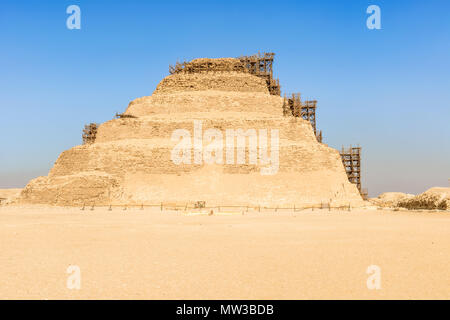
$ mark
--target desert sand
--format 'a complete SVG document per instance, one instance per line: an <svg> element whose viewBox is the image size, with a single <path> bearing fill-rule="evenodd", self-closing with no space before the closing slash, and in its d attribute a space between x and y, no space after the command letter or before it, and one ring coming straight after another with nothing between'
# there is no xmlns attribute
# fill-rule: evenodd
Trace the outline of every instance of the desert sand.
<svg viewBox="0 0 450 320"><path fill-rule="evenodd" d="M4 202L8 202L10 200L14 199L18 197L22 191L22 189L20 188L11 188L9 189L0 189L0 203Z"/></svg>
<svg viewBox="0 0 450 320"><path fill-rule="evenodd" d="M228 212L212 215L160 210L156 208L114 208L110 212L106 208L84 209L29 205L31 206L0 206L0 299L348 299L450 299L450 273L448 269L450 261L450 212L418 212L358 209L351 211L332 210L260 212ZM366 283L368 276L365 272L370 264L381 267L381 290L368 290ZM81 271L81 290L68 289L66 283L69 276L66 272L69 265L79 266Z"/></svg>

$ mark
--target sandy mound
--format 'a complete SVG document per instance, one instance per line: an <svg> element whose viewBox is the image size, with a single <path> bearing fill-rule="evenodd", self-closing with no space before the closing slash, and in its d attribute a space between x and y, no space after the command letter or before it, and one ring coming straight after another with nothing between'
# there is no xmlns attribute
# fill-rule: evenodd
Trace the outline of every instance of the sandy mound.
<svg viewBox="0 0 450 320"><path fill-rule="evenodd" d="M409 194L398 192L387 192L380 194L377 198L373 198L369 199L370 202L376 205L383 207L397 207L399 202L407 200L413 198L414 196L413 194Z"/></svg>
<svg viewBox="0 0 450 320"><path fill-rule="evenodd" d="M401 207L411 209L439 209L444 210L450 207L450 188L438 187L434 187L418 195L407 194L398 192L388 192L382 194L376 198L369 199L370 202L381 207Z"/></svg>
<svg viewBox="0 0 450 320"><path fill-rule="evenodd" d="M438 197L439 200L450 200L450 188L442 187L434 187L429 189L420 195L418 196L427 197Z"/></svg>
<svg viewBox="0 0 450 320"><path fill-rule="evenodd" d="M433 187L423 193L416 196L412 198L403 200L398 203L398 206L410 209L434 209L445 210L450 208L450 188L438 187Z"/></svg>
<svg viewBox="0 0 450 320"><path fill-rule="evenodd" d="M3 204L9 203L10 202L17 198L22 190L23 189L16 188L13 188L9 189L0 189L0 205Z"/></svg>

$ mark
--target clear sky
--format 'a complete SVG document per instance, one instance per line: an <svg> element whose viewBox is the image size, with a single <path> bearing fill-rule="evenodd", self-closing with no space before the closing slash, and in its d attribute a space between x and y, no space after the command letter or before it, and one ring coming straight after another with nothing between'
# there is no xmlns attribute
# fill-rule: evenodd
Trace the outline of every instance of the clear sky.
<svg viewBox="0 0 450 320"><path fill-rule="evenodd" d="M301 92L303 97L318 100L317 123L324 133L324 142L335 148L359 143L363 148L363 184L372 196L387 191L419 193L433 186L447 186L450 175L450 0L413 1L409 0L374 1L234 1L112 1L87 0L83 1L22 1L2 0L0 4L0 105L1 111L0 188L23 187L30 179L47 173L61 152L81 143L81 130L85 123L108 121L117 112L123 112L131 99L151 94L160 80L168 74L168 65L180 60L201 57L232 57L266 51L275 51L275 74L280 80L283 93ZM81 30L69 30L66 26L66 8L73 3L81 8ZM370 30L366 27L367 7L373 3L381 8L381 30Z"/></svg>

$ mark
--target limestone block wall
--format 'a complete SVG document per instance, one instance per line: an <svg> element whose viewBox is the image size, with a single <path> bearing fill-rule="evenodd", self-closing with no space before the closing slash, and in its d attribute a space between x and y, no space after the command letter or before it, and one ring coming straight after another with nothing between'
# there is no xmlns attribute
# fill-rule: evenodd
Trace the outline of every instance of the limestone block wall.
<svg viewBox="0 0 450 320"><path fill-rule="evenodd" d="M120 144L116 143L101 143L90 145L87 149L81 146L75 147L62 153L49 173L49 177L54 177L72 175L82 172L103 172L120 178L129 173L178 174L189 172L194 172L204 166L194 162L193 152L191 158L191 164L177 164L172 161L171 154L176 143L169 140L158 141L150 139L145 141L139 140L122 140ZM281 141L279 152L279 167L278 172L301 172L320 171L326 169L338 172L342 170L338 152L330 148L324 147L313 149L307 144L295 143L287 141ZM223 157L224 163L220 165L221 171L232 173L244 173L259 172L262 166L258 156L256 165L250 164L249 160L248 147L245 152L246 158L246 164L225 164L225 151Z"/></svg>
<svg viewBox="0 0 450 320"><path fill-rule="evenodd" d="M206 91L191 91L168 94L160 94L139 98L132 101L124 113L140 117L155 114L174 114L190 112L209 112L213 117L216 113L227 112L255 112L263 114L269 114L281 116L283 101L281 97L259 92L226 92L214 90Z"/></svg>
<svg viewBox="0 0 450 320"><path fill-rule="evenodd" d="M252 129L256 131L260 129L279 130L280 139L300 140L309 142L313 144L316 139L312 130L309 122L299 118L289 117L289 118L269 116L263 116L253 113L223 113L215 117L211 116L207 113L197 113L189 115L189 119L186 115L181 116L159 115L136 118L127 118L111 120L102 124L98 129L96 143L107 142L128 139L170 139L173 132L178 129L185 129L192 133L194 129L194 121L199 121L202 125L203 132L211 128L219 129L225 135L226 129L241 129L245 131Z"/></svg>
<svg viewBox="0 0 450 320"><path fill-rule="evenodd" d="M19 202L24 203L72 206L87 204L88 205L105 205L111 203L111 199L120 198L122 194L120 185L118 180L112 176L101 172L79 172L74 175L39 177L30 181L23 190L20 196Z"/></svg>
<svg viewBox="0 0 450 320"><path fill-rule="evenodd" d="M205 164L175 165L170 158L171 147L150 139L149 143L143 141L123 140L119 143L96 143L88 147L80 146L64 152L57 161L49 176L36 179L25 188L22 198L28 202L73 205L88 202L99 205L118 204L154 204L163 201L180 204L202 200L211 205L263 205L270 206L309 205L332 201L334 205L361 205L361 200L355 186L349 183L342 169L338 152L326 147L310 148L310 144L289 144L285 140L280 148L279 170L275 175L263 176L260 172L260 165L238 164L227 165Z"/></svg>
<svg viewBox="0 0 450 320"><path fill-rule="evenodd" d="M183 91L196 91L215 90L222 91L245 92L256 92L269 93L265 79L247 73L235 72L212 72L210 73L185 73L169 75L160 82L153 94L172 93Z"/></svg>

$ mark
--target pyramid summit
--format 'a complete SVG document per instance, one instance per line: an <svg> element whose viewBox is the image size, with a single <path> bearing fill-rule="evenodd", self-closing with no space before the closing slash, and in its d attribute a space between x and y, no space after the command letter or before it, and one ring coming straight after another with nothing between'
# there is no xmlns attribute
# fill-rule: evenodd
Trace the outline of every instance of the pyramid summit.
<svg viewBox="0 0 450 320"><path fill-rule="evenodd" d="M76 205L89 204L102 205L117 204L121 205L171 203L182 205L204 200L208 205L309 206L331 201L333 204L359 206L364 203L356 186L348 180L339 152L318 141L314 124L296 115L296 111L280 95L280 84L273 76L273 53L247 57L210 59L197 59L170 67L170 74L159 83L151 96L142 97L131 101L125 111L114 119L99 125L86 126L83 144L62 152L47 176L32 179L19 196L19 202L59 205Z"/></svg>

